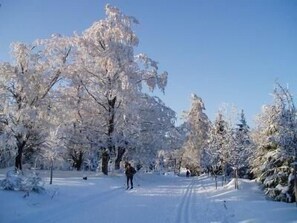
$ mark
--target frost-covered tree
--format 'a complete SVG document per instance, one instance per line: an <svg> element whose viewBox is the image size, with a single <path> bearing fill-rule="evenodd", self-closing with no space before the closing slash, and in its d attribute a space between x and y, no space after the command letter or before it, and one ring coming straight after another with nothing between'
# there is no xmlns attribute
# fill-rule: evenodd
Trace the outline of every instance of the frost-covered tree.
<svg viewBox="0 0 297 223"><path fill-rule="evenodd" d="M146 94L141 97L141 102L137 116L136 115L137 119L134 124L137 125L136 131L132 137L134 140L135 149L131 151L127 155L131 156L139 162L145 165L148 165L154 161L158 154L160 150L166 150L173 149L174 145L178 138L174 138L177 136L176 131L174 124L175 120L175 112L164 104L158 97L152 97Z"/></svg>
<svg viewBox="0 0 297 223"><path fill-rule="evenodd" d="M226 120L224 116L222 111L219 111L215 120L211 127L209 137L209 142L207 152L210 161L210 165L212 170L217 173L221 172L225 177L227 169L226 167L229 161L230 157L230 147L233 141L232 140L232 130L229 123Z"/></svg>
<svg viewBox="0 0 297 223"><path fill-rule="evenodd" d="M13 47L14 63L4 63L0 65L1 81L1 127L1 142L8 149L16 149L15 167L22 170L22 159L24 155L30 159L41 154L40 148L49 149L46 143L49 138L50 130L59 127L60 142L62 147L67 149L69 155L78 170L84 161L93 166L97 165L99 156L102 160L102 171L107 175L109 159L114 162L116 170L125 153L134 154L156 154L157 149L168 149L174 144L176 134L174 126L175 113L159 99L143 94L143 88L153 91L157 88L164 92L167 82L167 73L158 73L158 63L144 54L135 55L134 50L138 43L138 39L133 30L133 25L138 23L134 17L124 15L119 9L106 5L106 18L95 23L81 34L76 34L70 37L54 35L49 39L39 40L30 45L16 43ZM6 159L9 155L1 155L0 159ZM70 160L63 152L64 160ZM153 111L150 115L145 109Z"/></svg>
<svg viewBox="0 0 297 223"><path fill-rule="evenodd" d="M202 153L206 147L208 140L208 134L210 125L210 121L204 111L205 107L203 102L201 98L194 94L192 94L192 101L190 111L186 115L186 121L189 131L186 141L184 145L183 162L184 166L190 169L192 174L197 174L201 171L202 165Z"/></svg>
<svg viewBox="0 0 297 223"><path fill-rule="evenodd" d="M104 132L102 142L105 149L105 158L102 164L102 171L107 174L108 157L114 158L118 152L116 147L115 138L123 132L123 129L119 129L120 123L125 123L125 117L131 115L136 114L137 110L132 105L131 101L137 101L143 85L147 85L151 91L159 87L163 92L167 82L167 72L158 74L158 66L156 62L148 57L144 54L134 55L134 49L138 43L138 39L132 28L134 24L138 23L136 19L130 16L126 16L117 8L107 5L105 9L106 11L106 18L95 23L81 34L71 38L74 55L72 65L67 68L71 78L75 78L84 88L96 109L96 115L100 114L101 123L99 128Z"/></svg>
<svg viewBox="0 0 297 223"><path fill-rule="evenodd" d="M45 165L49 167L50 171L50 184L52 184L53 178L53 171L55 166L55 162L60 161L64 162L63 157L63 155L65 151L61 142L61 136L59 133L60 128L59 127L55 128L54 126L54 129L51 129L46 140L46 143L44 143L41 149L41 155L43 159Z"/></svg>
<svg viewBox="0 0 297 223"><path fill-rule="evenodd" d="M51 92L54 87L61 78L71 49L63 46L63 41L58 41L62 38L54 35L51 39L35 42L31 45L27 45L22 43L16 43L12 44L12 55L14 59L14 63L0 63L0 69L1 79L0 86L1 96L3 107L1 119L7 139L11 146L16 148L15 167L17 169L22 170L22 159L24 154L29 159L35 151L39 149L44 142L47 133L47 126L46 122L50 104L51 96Z"/></svg>
<svg viewBox="0 0 297 223"><path fill-rule="evenodd" d="M292 165L296 157L297 140L296 115L296 110L292 96L287 88L285 88L278 84L273 92L274 100L272 104L264 106L261 114L259 114L257 122L257 128L253 134L253 138L256 143L256 149L252 163L253 167L253 172L258 179L264 184L266 193L270 196L277 200L281 200L294 201L292 197L293 191L292 173L293 175Z"/></svg>
<svg viewBox="0 0 297 223"><path fill-rule="evenodd" d="M252 153L253 145L250 134L250 130L246 120L245 117L243 109L240 114L240 118L239 123L238 123L233 131L233 146L230 147L230 157L229 162L233 169L235 173L236 183L238 177L244 177L249 171L249 161L251 158ZM234 188L238 189L238 184L236 184Z"/></svg>
<svg viewBox="0 0 297 223"><path fill-rule="evenodd" d="M63 108L63 112L68 114L63 115L64 119L60 121L63 125L63 128L60 128L61 130L63 144L67 151L67 158L71 163L72 167L78 170L81 170L86 154L89 152L91 143L92 136L89 130L96 129L92 125L92 118L90 114L93 111L91 105L89 105L87 100L86 93L81 85L78 84L73 87L69 87L62 89L62 100L63 104L57 104L56 106L59 108Z"/></svg>

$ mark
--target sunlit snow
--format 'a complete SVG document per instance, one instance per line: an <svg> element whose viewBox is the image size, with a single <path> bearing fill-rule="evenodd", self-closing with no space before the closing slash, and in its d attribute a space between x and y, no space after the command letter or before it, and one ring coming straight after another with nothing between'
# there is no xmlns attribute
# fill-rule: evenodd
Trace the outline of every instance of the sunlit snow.
<svg viewBox="0 0 297 223"><path fill-rule="evenodd" d="M127 223L190 223L198 222L205 223L212 222L233 223L237 222L248 223L276 223L297 222L297 207L293 204L271 201L266 199L255 181L245 180L240 180L239 190L235 190L232 180L226 185L222 186L219 180L217 189L215 189L215 181L208 175L187 178L183 176L179 177L171 174L136 173L134 183L136 188L132 190L125 190L125 178L123 174L111 174L107 176L90 172L54 171L53 185L49 185L48 172L39 172L45 182L46 192L39 194L32 192L27 196L22 192L4 191L0 189L0 223L70 223L80 222L89 223L97 222L104 223L118 222ZM1 170L0 179L5 177L5 170ZM87 180L83 180L82 176L88 176Z"/></svg>

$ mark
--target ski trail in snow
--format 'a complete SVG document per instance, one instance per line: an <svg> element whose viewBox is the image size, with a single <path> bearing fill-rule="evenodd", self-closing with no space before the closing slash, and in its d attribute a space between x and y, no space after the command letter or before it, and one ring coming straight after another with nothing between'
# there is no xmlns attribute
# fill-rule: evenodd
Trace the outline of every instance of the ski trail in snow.
<svg viewBox="0 0 297 223"><path fill-rule="evenodd" d="M198 186L197 197L199 201L197 204L196 218L201 220L195 222L203 222L202 218L203 219L208 219L207 223L208 222L230 223L234 222L233 218L234 214L230 213L233 212L228 208L226 208L226 204L224 200L224 202L219 202L214 199L213 195L210 194L209 190L213 189L215 187L215 183L213 181L209 181L209 177L205 175L206 176L200 176L199 179ZM217 193L220 193L218 188Z"/></svg>
<svg viewBox="0 0 297 223"><path fill-rule="evenodd" d="M186 223L203 222L203 219L208 219L209 217L207 216L209 211L209 200L206 196L202 191L206 192L206 189L203 183L201 178L193 177L189 184L188 185L185 190L181 201L179 205L178 204L177 212L176 223L182 223L180 222ZM208 211L204 211L205 206L207 206Z"/></svg>
<svg viewBox="0 0 297 223"><path fill-rule="evenodd" d="M177 206L176 213L175 223L196 223L211 222L230 223L235 221L233 219L234 215L230 209L226 207L226 203L216 201L208 191L214 187L214 182L209 181L209 176L201 176L190 179L192 180L186 185L185 184L179 205Z"/></svg>
<svg viewBox="0 0 297 223"><path fill-rule="evenodd" d="M177 213L176 223L184 222L182 223L194 222L189 220L190 217L193 217L191 207L192 207L193 193L195 184L194 177L186 188L180 204L178 205L177 210L178 208Z"/></svg>

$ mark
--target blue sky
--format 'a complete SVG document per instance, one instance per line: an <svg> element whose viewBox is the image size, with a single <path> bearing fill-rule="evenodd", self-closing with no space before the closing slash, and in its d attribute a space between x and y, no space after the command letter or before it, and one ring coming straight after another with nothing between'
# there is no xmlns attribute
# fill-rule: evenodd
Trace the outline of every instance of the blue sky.
<svg viewBox="0 0 297 223"><path fill-rule="evenodd" d="M119 8L126 14L136 17L141 23L134 28L140 40L137 52L143 52L159 62L160 71L166 70L169 74L168 85L164 95L157 91L157 95L180 116L181 112L190 108L190 99L191 93L195 93L203 99L206 108L206 112L210 119L214 120L216 113L223 103L235 105L239 110L244 109L249 125L253 125L254 116L259 113L263 104L271 103L272 99L270 94L273 90L276 80L283 85L288 85L292 94L297 95L297 1L291 0L191 0L114 0L110 1L100 0L0 0L0 61L10 61L9 50L10 42L19 41L29 43L39 38L47 38L53 33L60 33L64 35L71 35L75 31L80 33L94 22L105 17L104 6L108 3Z"/></svg>

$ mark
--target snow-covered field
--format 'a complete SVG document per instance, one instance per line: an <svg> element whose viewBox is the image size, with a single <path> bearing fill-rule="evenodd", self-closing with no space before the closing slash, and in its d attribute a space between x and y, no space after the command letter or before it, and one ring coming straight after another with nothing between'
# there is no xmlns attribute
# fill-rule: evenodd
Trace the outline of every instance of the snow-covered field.
<svg viewBox="0 0 297 223"><path fill-rule="evenodd" d="M215 189L215 181L205 175L198 177L188 178L169 175L145 174L137 173L134 180L135 190L125 190L125 177L121 174L115 174L108 176L104 176L91 173L60 171L54 173L53 185L49 185L48 172L39 173L44 177L46 192L41 194L31 193L26 197L24 192L0 191L0 223L7 223L77 223L159 223L192 223L197 222L201 223L218 222L231 223L235 222L250 223L276 223L297 222L297 207L293 204L282 203L266 200L255 182L247 180L240 180L240 190L235 190L232 182L222 187L220 181L218 189ZM0 173L0 179L5 178L5 170ZM85 175L89 176L87 180L81 179Z"/></svg>

